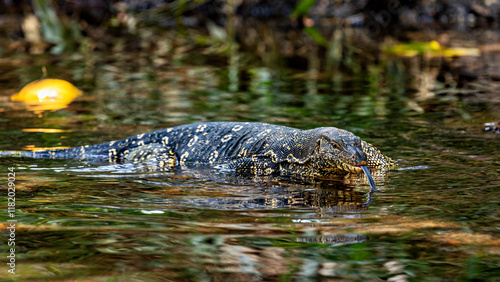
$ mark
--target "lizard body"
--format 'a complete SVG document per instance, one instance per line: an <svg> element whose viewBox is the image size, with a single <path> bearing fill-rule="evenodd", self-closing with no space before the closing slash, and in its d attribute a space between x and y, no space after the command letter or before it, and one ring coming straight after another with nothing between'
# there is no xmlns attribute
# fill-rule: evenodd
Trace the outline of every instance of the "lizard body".
<svg viewBox="0 0 500 282"><path fill-rule="evenodd" d="M41 151L2 151L0 156L13 156L48 159L88 159L114 163L137 162L152 162L161 167L183 165L224 165L243 174L295 176L321 178L342 174L364 172L369 175L367 167L378 168L394 168L396 163L373 146L348 131L332 127L326 127L304 130L283 126L262 123L240 122L210 122L177 126L101 144L63 149L56 149Z"/></svg>

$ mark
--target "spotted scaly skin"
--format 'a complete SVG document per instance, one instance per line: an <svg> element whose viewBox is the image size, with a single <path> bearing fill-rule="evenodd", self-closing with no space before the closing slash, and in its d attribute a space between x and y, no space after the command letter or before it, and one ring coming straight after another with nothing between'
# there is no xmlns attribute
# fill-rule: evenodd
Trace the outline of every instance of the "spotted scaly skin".
<svg viewBox="0 0 500 282"><path fill-rule="evenodd" d="M325 127L308 130L303 130L282 126L261 123L239 122L211 122L178 126L105 143L72 148L30 152L22 151L1 152L1 156L14 156L49 159L87 159L113 163L138 162L154 163L156 167L164 169L181 165L223 165L242 174L295 176L319 178L342 174L362 172L361 166L389 169L395 167L395 163L373 146L365 142L350 132L332 127Z"/></svg>

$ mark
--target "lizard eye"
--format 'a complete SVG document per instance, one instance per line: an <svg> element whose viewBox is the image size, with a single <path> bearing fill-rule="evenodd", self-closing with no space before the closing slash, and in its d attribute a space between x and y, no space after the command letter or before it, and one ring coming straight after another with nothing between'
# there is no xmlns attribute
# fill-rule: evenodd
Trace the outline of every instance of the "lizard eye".
<svg viewBox="0 0 500 282"><path fill-rule="evenodd" d="M332 149L335 150L339 150L341 149L340 145L335 142L332 142L331 145Z"/></svg>

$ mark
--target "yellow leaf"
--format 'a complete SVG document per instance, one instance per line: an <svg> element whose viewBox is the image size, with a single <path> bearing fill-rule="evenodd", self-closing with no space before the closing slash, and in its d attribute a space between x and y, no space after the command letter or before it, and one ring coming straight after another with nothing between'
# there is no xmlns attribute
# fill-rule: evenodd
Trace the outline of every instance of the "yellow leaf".
<svg viewBox="0 0 500 282"><path fill-rule="evenodd" d="M431 41L429 44L430 49L433 50L437 51L441 49L441 48L440 44L436 41Z"/></svg>
<svg viewBox="0 0 500 282"><path fill-rule="evenodd" d="M386 47L386 51L395 55L405 57L425 56L428 57L451 57L474 56L480 56L480 50L477 48L466 48L460 47L454 48L447 48L442 46L436 41L432 41L428 42L412 42L393 45Z"/></svg>
<svg viewBox="0 0 500 282"><path fill-rule="evenodd" d="M480 50L477 48L463 48L457 47L455 48L448 48L443 51L443 56L446 57L453 57L472 56L480 56Z"/></svg>

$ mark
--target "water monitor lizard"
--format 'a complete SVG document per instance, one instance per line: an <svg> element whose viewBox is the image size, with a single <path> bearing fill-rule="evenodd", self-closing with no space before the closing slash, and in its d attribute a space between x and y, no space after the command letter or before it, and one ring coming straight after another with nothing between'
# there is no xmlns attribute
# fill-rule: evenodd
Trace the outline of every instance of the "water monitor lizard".
<svg viewBox="0 0 500 282"><path fill-rule="evenodd" d="M198 165L202 164L221 165L243 174L292 176L314 178L327 178L334 175L365 172L373 188L374 184L367 167L382 168L390 168L395 166L394 161L384 155L376 148L348 131L332 127L326 127L304 130L283 126L262 123L240 122L211 122L185 125L160 130L106 143L63 149L56 149L41 151L3 151L0 155L48 159L88 159L114 163L137 162L153 163L159 167L173 167L179 165Z"/></svg>

